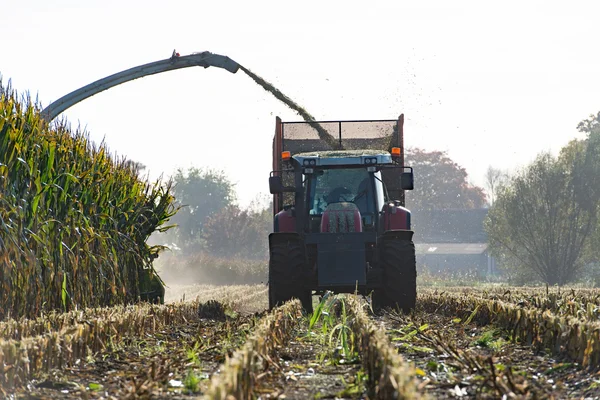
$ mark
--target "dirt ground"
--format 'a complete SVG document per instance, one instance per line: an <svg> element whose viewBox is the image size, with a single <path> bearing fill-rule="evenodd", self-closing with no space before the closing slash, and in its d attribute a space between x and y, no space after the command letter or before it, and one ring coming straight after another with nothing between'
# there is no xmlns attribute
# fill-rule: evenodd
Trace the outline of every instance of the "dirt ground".
<svg viewBox="0 0 600 400"><path fill-rule="evenodd" d="M416 366L423 390L436 398L500 398L511 393L523 398L554 399L575 398L600 399L600 372L587 370L574 363L540 352L536 352L530 347L512 341L509 332L490 326L479 326L461 321L453 317L417 311L414 315L408 316L388 313L376 318L386 329L391 341L402 355Z"/></svg>
<svg viewBox="0 0 600 400"><path fill-rule="evenodd" d="M183 324L172 325L161 331L145 337L128 338L116 343L109 343L105 351L87 359L70 368L54 371L50 374L39 376L15 394L14 398L42 399L49 398L79 399L83 398L102 399L151 398L157 399L166 398L172 399L196 397L200 395L207 389L210 376L216 372L227 356L243 344L262 314L251 315L231 314L227 316L217 312Z"/></svg>
<svg viewBox="0 0 600 400"><path fill-rule="evenodd" d="M272 365L259 381L257 391L264 399L328 399L363 398L366 392L361 376L361 366L358 357L344 358L342 349L330 344L330 336L317 333L319 329L308 332L308 319L295 331L294 338L286 345L280 348L277 355L276 365Z"/></svg>
<svg viewBox="0 0 600 400"><path fill-rule="evenodd" d="M204 305L199 311L197 319L169 326L154 334L107 343L106 351L81 361L72 367L38 376L25 387L19 389L12 398L118 399L133 398L179 399L200 397L207 390L210 376L216 373L226 357L242 345L267 308L267 288L263 285L218 287L202 285L186 285L174 289L169 301L200 299ZM600 369L588 370L572 362L514 341L509 332L491 325L482 326L448 315L426 312L419 305L413 314L406 315L390 312L371 316L375 323L385 330L392 346L415 367L420 392L435 398L489 399L510 398L553 399L575 398L582 399L600 399ZM276 355L256 380L255 393L262 399L319 399L366 398L366 378L361 367L359 355L353 348L345 349L340 345L337 331L331 325L327 330L317 323L310 331L308 317L303 317L292 335L292 340L279 346ZM208 299L218 299L231 306L224 307Z"/></svg>

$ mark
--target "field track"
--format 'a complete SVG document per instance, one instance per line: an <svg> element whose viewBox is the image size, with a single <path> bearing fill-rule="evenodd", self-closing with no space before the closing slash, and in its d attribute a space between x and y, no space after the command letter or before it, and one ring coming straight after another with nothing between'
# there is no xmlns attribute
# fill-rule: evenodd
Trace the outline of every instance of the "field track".
<svg viewBox="0 0 600 400"><path fill-rule="evenodd" d="M294 300L268 314L266 285L215 286L192 285L168 288L166 306L145 305L85 310L52 314L30 321L4 320L0 325L0 397L23 398L228 398L379 398L600 398L600 375L598 371L600 356L600 291L585 289L564 290L533 288L420 289L417 310L409 316L390 311L373 315L365 298L353 296L328 296L319 304L316 296L314 318L302 314L299 303Z"/></svg>

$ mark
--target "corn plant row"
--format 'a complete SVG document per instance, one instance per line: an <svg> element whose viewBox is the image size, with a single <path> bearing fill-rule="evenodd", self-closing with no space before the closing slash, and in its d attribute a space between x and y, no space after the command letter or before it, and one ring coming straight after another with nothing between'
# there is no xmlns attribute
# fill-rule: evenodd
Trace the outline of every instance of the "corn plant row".
<svg viewBox="0 0 600 400"><path fill-rule="evenodd" d="M253 388L258 374L264 371L264 363L270 363L277 347L287 342L295 327L301 320L301 305L299 301L293 300L274 310L259 321L252 336L247 339L243 347L235 352L232 357L227 359L219 375L213 375L211 383L206 398L222 400L234 398L241 400L253 398Z"/></svg>
<svg viewBox="0 0 600 400"><path fill-rule="evenodd" d="M112 310L107 310L105 315L94 318L87 318L83 321L68 325L59 330L50 330L41 335L27 337L20 340L11 339L7 340L0 339L0 386L6 389L24 385L35 373L49 371L54 368L61 368L71 366L98 352L103 351L109 343L116 343L126 337L140 337L153 333L167 325L185 323L198 317L198 303L191 302L166 305L140 305L136 307L116 307Z"/></svg>
<svg viewBox="0 0 600 400"><path fill-rule="evenodd" d="M600 288L580 288L558 287L518 287L496 286L484 286L482 287L449 287L441 288L423 287L418 290L422 293L439 293L444 292L461 293L479 295L486 297L495 298L510 302L518 302L524 299L534 298L538 299L575 300L584 303L590 302L600 305Z"/></svg>
<svg viewBox="0 0 600 400"><path fill-rule="evenodd" d="M0 339L9 339L20 340L26 337L41 335L53 331L58 331L94 319L106 319L117 318L127 312L138 310L139 306L129 305L127 306L120 306L88 308L66 312L51 311L33 319L22 318L18 319L8 319L0 322ZM253 285L235 285L223 287L217 287L210 285L199 285L194 287L196 296L194 300L198 303L213 299L219 299L233 308L246 304L250 304L264 297L267 289Z"/></svg>
<svg viewBox="0 0 600 400"><path fill-rule="evenodd" d="M417 383L414 370L398 353L388 340L385 330L376 326L368 317L364 309L364 304L357 296L348 296L349 311L353 318L352 328L359 350L361 361L368 377L368 397L372 399L410 399L421 398L421 394L417 390Z"/></svg>
<svg viewBox="0 0 600 400"><path fill-rule="evenodd" d="M426 293L419 296L417 303L423 311L461 317L468 321L472 321L482 325L494 324L510 331L514 339L518 339L539 350L548 350L555 354L560 354L589 367L597 366L600 361L600 323L596 322L586 321L568 316L559 316L548 310L542 312L538 309L515 304L493 299L487 299L472 295L449 293L438 294L432 293Z"/></svg>
<svg viewBox="0 0 600 400"><path fill-rule="evenodd" d="M150 183L141 179L133 162L111 156L106 146L93 144L86 133L79 131L72 132L65 121L50 126L40 117L39 107L26 98L20 100L15 91L0 82L0 319L25 316L34 317L46 311L56 309L69 310L75 307L90 307L121 304L137 300L151 284L146 277L152 276L152 261L162 247L146 245L148 237L162 226L174 213L173 198L169 192L170 183Z"/></svg>
<svg viewBox="0 0 600 400"><path fill-rule="evenodd" d="M460 293L490 300L498 300L530 308L536 308L541 312L548 310L560 316L568 316L591 321L596 321L600 320L600 290L596 289L561 289L555 289L549 290L537 288L504 288L503 291L496 290L486 291L488 290L462 288L449 291L452 293ZM425 290L420 293L437 293L437 291Z"/></svg>
<svg viewBox="0 0 600 400"><path fill-rule="evenodd" d="M18 320L12 319L0 322L0 340L21 340L31 336L37 336L56 331L68 330L80 324L87 324L91 321L104 320L119 320L130 315L137 315L152 314L159 308L151 307L149 303L142 303L135 305L121 305L109 307L103 307L75 310L63 313L54 311L43 315L34 319L27 319L23 318ZM197 311L197 305L200 301L187 302L189 303L178 302L169 304L167 309L175 308L178 315L193 315L193 312Z"/></svg>

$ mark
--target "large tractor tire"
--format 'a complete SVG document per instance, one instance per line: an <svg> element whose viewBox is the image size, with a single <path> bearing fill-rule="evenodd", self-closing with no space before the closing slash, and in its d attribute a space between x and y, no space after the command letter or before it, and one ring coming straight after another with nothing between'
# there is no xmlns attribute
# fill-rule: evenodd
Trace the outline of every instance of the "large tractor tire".
<svg viewBox="0 0 600 400"><path fill-rule="evenodd" d="M415 308L417 292L416 289L416 264L415 247L412 240L401 237L391 235L387 237L384 236L379 247L379 258L383 276L382 282L382 286L374 291L373 296L373 307L378 310L384 308L388 308L399 309L406 313L408 313Z"/></svg>
<svg viewBox="0 0 600 400"><path fill-rule="evenodd" d="M146 302L157 304L164 304L165 289L160 279L156 273L149 269L142 269L139 276L140 282L140 300Z"/></svg>
<svg viewBox="0 0 600 400"><path fill-rule="evenodd" d="M271 241L270 250L269 273L269 310L294 298L300 299L303 309L308 313L312 313L312 290L305 288L305 277L304 272L306 261L304 247L299 240L289 239Z"/></svg>

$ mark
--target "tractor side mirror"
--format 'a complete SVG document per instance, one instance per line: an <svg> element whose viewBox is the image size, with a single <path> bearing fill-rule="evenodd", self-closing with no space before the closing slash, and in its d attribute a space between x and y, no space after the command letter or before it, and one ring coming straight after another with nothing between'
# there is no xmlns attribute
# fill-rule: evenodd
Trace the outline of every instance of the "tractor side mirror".
<svg viewBox="0 0 600 400"><path fill-rule="evenodd" d="M282 178L281 176L272 176L270 177L269 178L269 189L271 194L279 194L283 193L284 189Z"/></svg>
<svg viewBox="0 0 600 400"><path fill-rule="evenodd" d="M412 169L412 167L409 172L403 172L401 175L401 188L404 190L413 190L414 188L414 177Z"/></svg>

